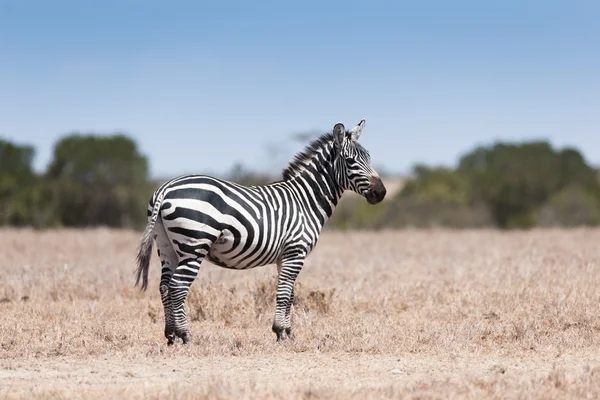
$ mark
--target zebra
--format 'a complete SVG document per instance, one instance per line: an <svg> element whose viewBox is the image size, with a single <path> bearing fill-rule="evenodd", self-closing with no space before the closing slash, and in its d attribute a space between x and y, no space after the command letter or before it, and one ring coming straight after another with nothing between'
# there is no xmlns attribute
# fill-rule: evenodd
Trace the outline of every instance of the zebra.
<svg viewBox="0 0 600 400"><path fill-rule="evenodd" d="M153 242L156 243L162 269L159 287L165 318L165 336L171 346L179 337L185 345L191 338L184 305L187 295L204 259L221 267L240 270L276 264L278 270L275 311L272 328L278 342L291 336L290 312L294 296L294 284L306 258L315 247L324 224L330 218L344 191L349 190L361 195L372 205L383 201L387 190L371 164L370 153L358 142L366 123L364 119L348 131L340 121L332 129L310 142L282 171L282 179L265 185L247 186L207 175L190 174L177 177L166 182L154 192L148 206L148 222L142 237L138 253L135 286L145 291L148 285L148 274Z"/></svg>

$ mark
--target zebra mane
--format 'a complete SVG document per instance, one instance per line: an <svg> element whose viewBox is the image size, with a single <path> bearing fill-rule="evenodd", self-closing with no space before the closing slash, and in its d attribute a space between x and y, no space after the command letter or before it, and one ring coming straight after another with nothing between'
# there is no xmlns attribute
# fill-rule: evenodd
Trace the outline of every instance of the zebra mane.
<svg viewBox="0 0 600 400"><path fill-rule="evenodd" d="M326 145L333 142L333 132L328 132L323 134L319 137L313 140L306 146L304 150L296 154L293 159L286 168L282 170L283 180L288 180L296 176L305 169L308 164L313 160L318 152L326 147Z"/></svg>

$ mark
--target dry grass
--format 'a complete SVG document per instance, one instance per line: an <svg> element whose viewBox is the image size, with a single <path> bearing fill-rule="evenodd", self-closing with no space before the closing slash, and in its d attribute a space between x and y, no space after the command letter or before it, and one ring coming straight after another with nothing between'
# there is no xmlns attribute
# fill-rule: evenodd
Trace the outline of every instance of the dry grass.
<svg viewBox="0 0 600 400"><path fill-rule="evenodd" d="M141 293L133 287L133 263L140 233L99 229L38 232L30 230L0 230L0 316L0 397L15 398L258 398L600 398L600 229L548 230L504 233L486 230L457 232L442 230L344 234L326 232L298 278L293 316L294 339L278 345L271 329L275 288L274 265L251 271L230 271L205 263L187 303L193 338L190 346L167 347L163 334L163 314L157 287L159 272L158 260L153 257L149 292Z"/></svg>

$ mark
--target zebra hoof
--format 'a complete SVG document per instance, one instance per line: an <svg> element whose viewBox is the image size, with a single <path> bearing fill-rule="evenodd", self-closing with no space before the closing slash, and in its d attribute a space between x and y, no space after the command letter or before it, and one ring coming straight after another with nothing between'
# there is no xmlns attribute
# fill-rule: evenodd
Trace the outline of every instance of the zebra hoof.
<svg viewBox="0 0 600 400"><path fill-rule="evenodd" d="M191 338L189 333L185 332L187 333L182 334L181 337L182 341L184 345L188 343L189 342Z"/></svg>
<svg viewBox="0 0 600 400"><path fill-rule="evenodd" d="M279 325L275 323L272 327L272 331L277 335L277 342L284 341L288 339L288 338L291 334L291 327L284 328Z"/></svg>
<svg viewBox="0 0 600 400"><path fill-rule="evenodd" d="M176 336L182 339L183 344L187 344L190 341L191 337L190 333L187 331L179 331L179 333L176 329L175 333L175 337Z"/></svg>
<svg viewBox="0 0 600 400"><path fill-rule="evenodd" d="M277 336L277 342L282 342L287 340L288 338L288 330L286 329L280 329L282 330L278 330L275 332Z"/></svg>
<svg viewBox="0 0 600 400"><path fill-rule="evenodd" d="M165 338L167 338L169 346L174 344L176 337L174 331L175 330L171 327L166 327L165 330L164 334Z"/></svg>
<svg viewBox="0 0 600 400"><path fill-rule="evenodd" d="M166 337L168 341L167 344L170 346L174 344L176 338L175 334L171 331L169 333L165 332L165 337Z"/></svg>

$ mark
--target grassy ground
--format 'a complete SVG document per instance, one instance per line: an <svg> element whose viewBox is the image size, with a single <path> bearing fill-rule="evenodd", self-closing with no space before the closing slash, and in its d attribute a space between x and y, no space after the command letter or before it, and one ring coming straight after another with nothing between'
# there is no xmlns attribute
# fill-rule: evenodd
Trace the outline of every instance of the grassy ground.
<svg viewBox="0 0 600 400"><path fill-rule="evenodd" d="M280 345L271 329L274 308L275 266L249 271L230 271L205 263L187 302L192 334L191 345L167 347L163 334L163 314L157 287L159 274L158 260L153 257L149 292L142 293L133 287L133 263L140 233L99 229L37 232L29 230L0 230L0 397L5 398L248 398L562 398L600 398L600 230L587 229L517 232L432 230L370 233L325 233L298 278L293 316L294 339Z"/></svg>

